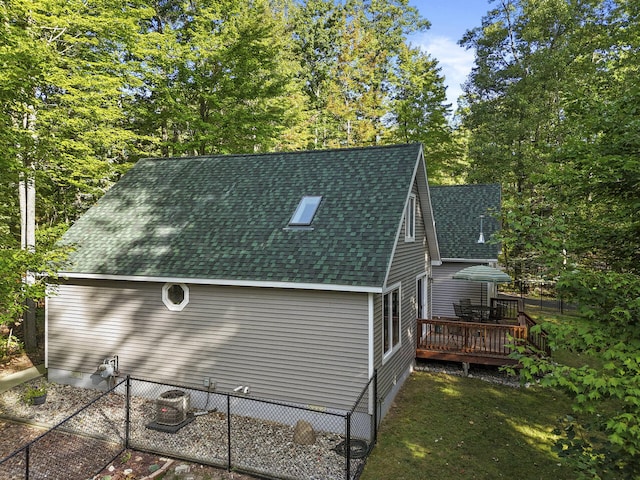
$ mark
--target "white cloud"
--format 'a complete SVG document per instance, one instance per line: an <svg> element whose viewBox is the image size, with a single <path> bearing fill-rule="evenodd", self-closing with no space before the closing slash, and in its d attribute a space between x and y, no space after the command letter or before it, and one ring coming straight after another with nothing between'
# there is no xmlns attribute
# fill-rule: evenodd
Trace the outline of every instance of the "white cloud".
<svg viewBox="0 0 640 480"><path fill-rule="evenodd" d="M452 39L442 36L432 36L427 33L415 37L411 39L413 45L428 53L437 60L444 76L447 87L447 101L452 104L454 111L457 105L457 99L462 93L461 85L465 82L467 77L470 73L473 65L475 55L473 50L467 50L460 46Z"/></svg>

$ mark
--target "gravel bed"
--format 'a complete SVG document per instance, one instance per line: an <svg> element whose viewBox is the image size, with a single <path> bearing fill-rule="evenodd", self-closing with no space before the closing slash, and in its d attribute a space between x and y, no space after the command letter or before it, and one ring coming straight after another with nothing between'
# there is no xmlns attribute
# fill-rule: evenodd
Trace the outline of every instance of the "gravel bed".
<svg viewBox="0 0 640 480"><path fill-rule="evenodd" d="M23 400L24 393L29 388L43 383L40 378L17 386L0 394L0 416L18 419L28 422L50 426L56 425L75 412L99 396L102 392L90 389L82 389L64 385L47 383L47 399L44 405L33 406L27 405Z"/></svg>
<svg viewBox="0 0 640 480"><path fill-rule="evenodd" d="M89 456L99 448L111 455L114 451L113 446L124 446L125 430L125 397L119 393L104 395L99 391L49 383L46 404L37 406L26 405L22 398L27 386L39 382L33 381L0 394L0 416L42 426L54 426L66 419L55 431L55 443L45 439L38 442L44 450L51 443L50 462L65 465L71 457L74 469L85 468L84 472L98 470L78 457ZM345 438L339 434L316 431L316 442L311 445L300 445L293 442L294 426L236 415L231 416L232 466L245 471L286 479L315 480L341 480L345 478L346 459L334 450ZM214 411L199 416L175 433L166 433L148 428L155 416L155 405L152 399L132 396L130 415L130 447L134 450L157 452L163 455L226 468L228 464L227 428L228 422L226 413ZM365 461L354 458L351 462L350 470L352 477ZM13 445L0 450L0 459L22 446ZM65 471L66 478L85 478L76 471ZM0 421L1 436L6 437ZM65 458L54 458L64 452ZM82 412L73 414L89 404ZM68 448L60 447L66 443Z"/></svg>
<svg viewBox="0 0 640 480"><path fill-rule="evenodd" d="M466 376L469 378L476 378L488 382L516 388L522 387L518 377L508 375L507 373L500 371L498 367L477 365L471 365ZM460 362L436 362L436 361L422 362L422 361L417 363L415 370L434 373L441 373L458 376L465 376L465 373Z"/></svg>

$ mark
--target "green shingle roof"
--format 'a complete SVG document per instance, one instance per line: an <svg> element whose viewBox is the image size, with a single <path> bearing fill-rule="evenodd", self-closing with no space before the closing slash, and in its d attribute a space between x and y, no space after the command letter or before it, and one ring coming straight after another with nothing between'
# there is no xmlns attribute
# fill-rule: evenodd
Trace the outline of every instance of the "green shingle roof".
<svg viewBox="0 0 640 480"><path fill-rule="evenodd" d="M429 186L440 254L443 259L478 259L483 260L498 259L499 245L489 241L494 233L499 230L499 223L496 214L500 213L501 199L501 188L499 184L479 184L473 185ZM484 244L477 243L480 232L480 215L484 215L483 224Z"/></svg>
<svg viewBox="0 0 640 480"><path fill-rule="evenodd" d="M255 282L283 282L382 287L418 161L422 161L421 145L411 145L267 154L145 159L140 161L105 195L69 229L62 241L78 246L66 273L111 276L131 276L192 279L210 279ZM322 200L310 229L288 228L288 223L303 195L322 195Z"/></svg>

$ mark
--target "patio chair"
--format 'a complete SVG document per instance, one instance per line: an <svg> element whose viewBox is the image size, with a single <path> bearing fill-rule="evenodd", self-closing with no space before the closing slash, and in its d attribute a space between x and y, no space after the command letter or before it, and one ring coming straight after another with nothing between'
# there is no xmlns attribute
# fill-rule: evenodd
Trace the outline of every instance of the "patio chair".
<svg viewBox="0 0 640 480"><path fill-rule="evenodd" d="M475 310L472 305L464 305L464 304L460 306L462 311L463 316L467 321L478 322L482 321L482 312Z"/></svg>
<svg viewBox="0 0 640 480"><path fill-rule="evenodd" d="M498 323L505 317L506 311L506 306L501 304L497 304L492 308L490 312L489 320Z"/></svg>
<svg viewBox="0 0 640 480"><path fill-rule="evenodd" d="M464 321L473 321L473 316L472 312L470 308L466 308L465 306L457 304L454 303L453 306L455 315L460 318Z"/></svg>
<svg viewBox="0 0 640 480"><path fill-rule="evenodd" d="M460 305L465 306L470 306L472 305L471 300L467 298L468 299L460 299Z"/></svg>

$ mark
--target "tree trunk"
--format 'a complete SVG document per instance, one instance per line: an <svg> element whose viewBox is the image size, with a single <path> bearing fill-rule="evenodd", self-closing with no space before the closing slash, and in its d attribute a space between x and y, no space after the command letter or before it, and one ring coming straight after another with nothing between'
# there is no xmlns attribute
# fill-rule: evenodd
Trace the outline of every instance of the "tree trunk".
<svg viewBox="0 0 640 480"><path fill-rule="evenodd" d="M23 173L19 185L20 206L21 214L21 247L26 250L35 251L35 180ZM28 351L36 350L37 346L35 304L31 299L27 299L27 304L23 316L23 328L25 349ZM27 285L31 285L36 281L33 272L26 272L24 281Z"/></svg>
<svg viewBox="0 0 640 480"><path fill-rule="evenodd" d="M26 151L22 160L24 171L20 174L19 187L19 197L21 221L21 249L35 252L35 209L36 197L35 176L32 160L28 151ZM35 302L28 298L23 316L23 325L24 343L26 351L34 351L37 347ZM31 132L35 138L35 115L33 108L29 108L23 119L23 128ZM33 272L26 271L24 281L28 286L36 282Z"/></svg>

